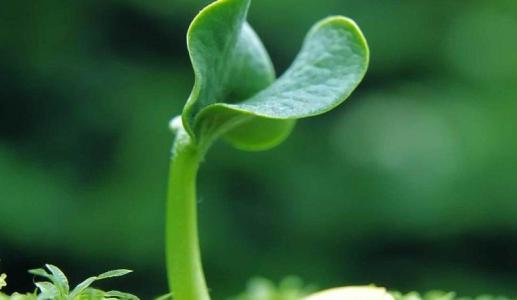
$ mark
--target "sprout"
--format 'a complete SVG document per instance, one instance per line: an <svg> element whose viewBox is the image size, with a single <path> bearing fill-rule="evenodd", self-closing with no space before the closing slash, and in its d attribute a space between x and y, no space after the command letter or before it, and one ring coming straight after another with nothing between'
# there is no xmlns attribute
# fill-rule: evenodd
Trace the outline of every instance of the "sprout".
<svg viewBox="0 0 517 300"><path fill-rule="evenodd" d="M238 149L254 151L270 149L285 140L293 130L296 120L325 113L346 100L365 75L369 60L369 52L365 39L356 24L350 19L340 16L328 17L317 23L311 28L304 41L301 50L288 70L277 79L270 58L257 35L246 21L250 0L219 0L205 7L193 20L187 34L187 44L195 76L195 84L182 112L181 119L177 116L170 125L176 135L172 153L168 197L166 237L167 267L170 288L176 300L210 300L201 264L197 227L196 198L196 178L199 165L211 144L220 137Z"/></svg>

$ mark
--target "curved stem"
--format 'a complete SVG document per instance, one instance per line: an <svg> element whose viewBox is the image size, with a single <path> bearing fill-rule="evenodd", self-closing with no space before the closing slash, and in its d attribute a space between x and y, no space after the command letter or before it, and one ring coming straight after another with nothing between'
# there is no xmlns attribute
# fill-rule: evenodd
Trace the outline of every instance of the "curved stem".
<svg viewBox="0 0 517 300"><path fill-rule="evenodd" d="M176 139L173 146L168 187L168 197L166 223L166 256L169 287L175 300L210 300L202 268L199 245L197 224L196 177L201 157L199 151L183 128L177 128Z"/></svg>

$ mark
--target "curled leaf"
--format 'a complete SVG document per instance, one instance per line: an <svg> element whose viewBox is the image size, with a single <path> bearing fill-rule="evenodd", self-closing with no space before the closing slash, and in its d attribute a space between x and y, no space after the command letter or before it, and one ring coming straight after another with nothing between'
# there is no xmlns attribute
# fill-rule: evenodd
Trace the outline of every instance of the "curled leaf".
<svg viewBox="0 0 517 300"><path fill-rule="evenodd" d="M199 13L191 24L187 35L188 47L195 75L195 85L184 108L182 116L183 125L193 140L202 145L207 145L220 136L238 148L246 150L262 150L270 148L283 141L290 133L297 119L318 115L330 110L345 100L359 84L366 72L369 60L369 51L365 40L360 30L352 20L339 16L328 17L314 25L306 37L301 50L289 69L275 82L274 70L268 55L260 40L246 20L250 0L219 0L208 6Z"/></svg>

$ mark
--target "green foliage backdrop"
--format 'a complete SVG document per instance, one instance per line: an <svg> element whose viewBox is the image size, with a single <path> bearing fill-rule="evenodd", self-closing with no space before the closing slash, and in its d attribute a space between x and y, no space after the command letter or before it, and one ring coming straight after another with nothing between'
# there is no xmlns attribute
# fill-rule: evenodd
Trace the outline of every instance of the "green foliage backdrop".
<svg viewBox="0 0 517 300"><path fill-rule="evenodd" d="M281 74L289 65L307 29L323 16L341 14L357 20L369 42L372 58L366 80L345 104L321 118L304 120L285 143L271 151L251 154L237 151L222 143L216 145L200 175L200 228L207 276L217 299L240 292L248 278L259 274L276 280L293 273L321 287L374 282L404 291L439 288L469 295L484 293L515 295L517 272L517 138L517 99L517 4L512 0L466 1L254 0L248 19L262 38ZM172 137L167 128L168 119L179 113L194 82L184 38L190 20L208 1L166 0L156 1L47 1L5 1L0 4L0 270L9 274L9 291L29 288L32 283L25 270L50 262L63 268L73 281L103 270L122 267L135 270L122 288L146 298L166 290L162 253L167 164Z"/></svg>

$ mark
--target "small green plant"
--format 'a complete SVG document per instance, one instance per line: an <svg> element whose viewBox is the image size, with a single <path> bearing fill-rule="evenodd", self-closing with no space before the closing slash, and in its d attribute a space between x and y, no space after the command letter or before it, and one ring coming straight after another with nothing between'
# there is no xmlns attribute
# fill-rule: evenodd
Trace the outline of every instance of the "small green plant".
<svg viewBox="0 0 517 300"><path fill-rule="evenodd" d="M187 33L187 44L195 76L195 84L181 115L171 121L171 127L176 135L172 153L168 198L166 238L167 242L167 266L170 289L176 300L210 300L202 269L198 240L196 210L196 177L199 166L211 144L220 137L239 149L255 151L269 149L279 144L289 135L297 119L319 115L332 109L344 101L358 85L366 73L369 60L369 52L364 36L353 20L340 16L328 17L314 25L307 35L300 52L288 70L279 78L275 80L275 72L269 57L260 40L246 20L250 0L219 0L204 8L194 19Z"/></svg>
<svg viewBox="0 0 517 300"><path fill-rule="evenodd" d="M90 300L138 300L138 297L130 294L117 291L103 291L99 289L92 288L90 285L96 281L125 275L133 271L123 269L110 271L101 274L97 276L90 277L78 284L75 288L71 289L67 278L63 272L58 267L49 264L45 265L48 270L42 269L33 269L28 272L32 274L45 279L44 281L35 281L36 288L34 292L25 294L15 293L10 296L0 293L0 300ZM5 281L7 275L3 274L0 277L0 289L7 285Z"/></svg>

